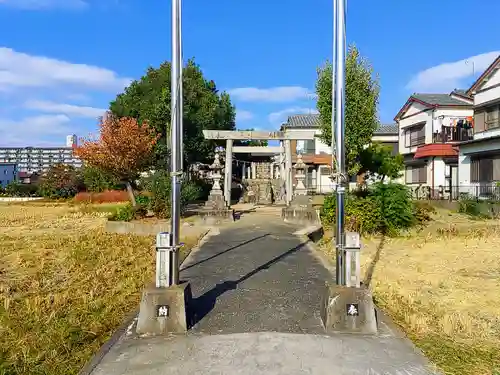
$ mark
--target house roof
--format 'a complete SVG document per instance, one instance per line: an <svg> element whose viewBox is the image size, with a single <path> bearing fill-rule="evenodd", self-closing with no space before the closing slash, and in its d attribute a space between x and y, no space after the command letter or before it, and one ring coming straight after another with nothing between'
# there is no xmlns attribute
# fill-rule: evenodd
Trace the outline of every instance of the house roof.
<svg viewBox="0 0 500 375"><path fill-rule="evenodd" d="M428 94L414 93L411 97L428 104L432 106L470 106L471 104L461 100L452 97L448 94Z"/></svg>
<svg viewBox="0 0 500 375"><path fill-rule="evenodd" d="M467 91L467 93L469 96L473 95L473 92L477 90L479 86L487 80L491 74L495 72L498 66L499 68L500 64L500 54L493 62L478 78Z"/></svg>
<svg viewBox="0 0 500 375"><path fill-rule="evenodd" d="M288 128L316 128L320 126L320 121L319 114L299 114L295 115L289 116L287 122L284 126Z"/></svg>
<svg viewBox="0 0 500 375"><path fill-rule="evenodd" d="M320 127L320 119L319 114L299 114L295 115L289 116L287 122L283 124L283 128L316 128ZM374 135L391 135L398 134L398 128L397 124L381 124L379 128L374 133Z"/></svg>
<svg viewBox="0 0 500 375"><path fill-rule="evenodd" d="M396 124L381 124L379 128L373 133L376 135L398 135L398 125Z"/></svg>
<svg viewBox="0 0 500 375"><path fill-rule="evenodd" d="M454 89L451 94L452 94L463 97L467 99L473 100L472 99L472 98L467 92L467 90L463 89Z"/></svg>
<svg viewBox="0 0 500 375"><path fill-rule="evenodd" d="M412 103L416 102L430 109L438 107L472 107L473 104L465 100L469 99L464 97L464 100L457 99L451 96L451 94L439 94L417 93L413 93L397 114L394 119L396 122L402 116L411 105Z"/></svg>

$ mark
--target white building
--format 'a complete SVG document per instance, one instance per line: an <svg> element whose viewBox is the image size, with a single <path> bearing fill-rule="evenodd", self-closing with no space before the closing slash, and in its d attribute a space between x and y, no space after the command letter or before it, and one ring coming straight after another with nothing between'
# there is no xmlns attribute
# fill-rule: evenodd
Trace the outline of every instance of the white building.
<svg viewBox="0 0 500 375"><path fill-rule="evenodd" d="M466 93L473 98L474 112L474 134L473 139L460 144L459 157L459 187L460 193L472 194L477 197L500 197L500 55L476 81Z"/></svg>
<svg viewBox="0 0 500 375"><path fill-rule="evenodd" d="M403 155L405 160L404 180L407 185L414 186L425 185L431 188L432 196L443 195L449 195L458 185L458 144L473 139L473 101L463 90L456 90L449 94L412 94L396 116L395 120L398 126L399 148L399 153Z"/></svg>
<svg viewBox="0 0 500 375"><path fill-rule="evenodd" d="M335 188L335 184L331 181L331 177L332 152L331 147L324 143L319 137L321 133L319 114L303 114L290 116L287 121L282 125L281 130L285 131L288 129L296 131L308 131L315 129L316 136L315 140L291 141L292 155L292 163L295 163L297 154L301 152L304 163L308 166L306 176L305 184L307 188L318 193L327 193L332 192ZM380 142L392 147L394 155L398 153L398 130L395 124L383 125L374 133L372 140L375 142ZM357 177L352 176L350 183L355 186Z"/></svg>
<svg viewBox="0 0 500 375"><path fill-rule="evenodd" d="M73 155L73 150L76 145L76 136L72 135L67 137L67 147L0 147L0 162L9 163L15 163L17 166L17 171L23 173L39 173L45 171L55 164L64 164L73 166L76 168L82 167L82 161Z"/></svg>

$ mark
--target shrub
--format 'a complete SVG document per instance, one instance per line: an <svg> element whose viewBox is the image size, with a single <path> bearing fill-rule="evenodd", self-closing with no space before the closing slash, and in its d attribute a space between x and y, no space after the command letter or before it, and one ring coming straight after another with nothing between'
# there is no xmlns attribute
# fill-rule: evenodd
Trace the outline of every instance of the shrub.
<svg viewBox="0 0 500 375"><path fill-rule="evenodd" d="M108 191L104 191L99 193L85 192L81 192L75 195L74 200L79 203L116 203L129 201L129 197L127 192L122 190L110 190Z"/></svg>
<svg viewBox="0 0 500 375"><path fill-rule="evenodd" d="M82 175L84 184L87 191L92 192L96 192L98 193L110 190L124 190L125 188L124 184L122 183L116 178L110 174L95 167L91 166L84 166L82 169Z"/></svg>
<svg viewBox="0 0 500 375"><path fill-rule="evenodd" d="M170 218L171 183L171 179L168 172L164 171L156 171L150 178L145 185L148 190L151 194L150 203L149 207L158 218ZM185 212L186 207L189 202L199 199L202 193L201 187L192 182L183 182L181 186L181 199L180 203L181 213Z"/></svg>
<svg viewBox="0 0 500 375"><path fill-rule="evenodd" d="M361 192L352 192L346 196L345 213L346 229L353 230L363 233L374 233L378 232L390 235L396 235L400 230L408 228L416 223L416 210L410 196L410 192L404 185L393 183L387 183L377 182L370 186L368 190ZM321 213L322 222L327 225L335 224L336 214L336 196L333 194L325 198Z"/></svg>
<svg viewBox="0 0 500 375"><path fill-rule="evenodd" d="M145 216L147 211L146 207L139 205L133 207L131 203L130 203L118 208L114 213L110 215L108 219L112 221L125 221L129 222L135 219L139 219Z"/></svg>
<svg viewBox="0 0 500 375"><path fill-rule="evenodd" d="M78 170L71 166L61 164L57 164L49 169L42 177L38 190L40 195L46 198L56 199L73 197L80 191L84 189L83 180Z"/></svg>
<svg viewBox="0 0 500 375"><path fill-rule="evenodd" d="M414 201L414 212L415 220L419 225L423 225L432 220L432 214L436 214L436 210L435 207L430 204L429 202L421 201Z"/></svg>
<svg viewBox="0 0 500 375"><path fill-rule="evenodd" d="M151 197L145 194L142 193L137 196L136 197L136 201L137 205L140 205L145 207L149 207L151 201Z"/></svg>
<svg viewBox="0 0 500 375"><path fill-rule="evenodd" d="M378 182L370 186L370 191L369 196L373 198L381 211L381 217L382 221L381 226L382 231L388 234L396 234L402 229L410 228L415 223L414 208L410 191L406 186L396 183L385 183Z"/></svg>
<svg viewBox="0 0 500 375"><path fill-rule="evenodd" d="M335 193L325 197L323 204L321 208L320 213L321 220L324 225L333 225L336 221L336 195Z"/></svg>
<svg viewBox="0 0 500 375"><path fill-rule="evenodd" d="M32 197L38 195L38 186L33 184L24 184L16 181L11 183L7 185L5 189L5 193L7 196L18 197Z"/></svg>
<svg viewBox="0 0 500 375"><path fill-rule="evenodd" d="M345 219L346 229L360 232L361 233L374 233L380 231L381 219L380 217L381 213L374 200L370 197L361 198L354 194L348 194L346 198L345 211ZM320 213L323 224L332 225L336 222L336 194L331 195L326 197Z"/></svg>
<svg viewBox="0 0 500 375"><path fill-rule="evenodd" d="M350 195L347 200L345 211L345 215L346 229L352 231L356 231L360 233L375 233L381 231L381 226L383 222L380 207L378 207L376 202L372 197L360 198Z"/></svg>
<svg viewBox="0 0 500 375"><path fill-rule="evenodd" d="M499 202L493 201L480 201L476 198L469 196L465 195L460 198L458 212L466 214L472 217L488 219L497 218L500 216L500 206Z"/></svg>

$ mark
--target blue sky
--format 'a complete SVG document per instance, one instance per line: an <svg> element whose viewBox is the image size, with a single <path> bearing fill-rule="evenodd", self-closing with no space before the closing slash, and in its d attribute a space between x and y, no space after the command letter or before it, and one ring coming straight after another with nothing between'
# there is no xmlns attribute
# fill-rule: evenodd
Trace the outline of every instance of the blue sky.
<svg viewBox="0 0 500 375"><path fill-rule="evenodd" d="M0 145L63 145L67 134L87 135L96 130L96 119L130 80L140 77L149 65L156 66L170 58L170 0L0 0ZM314 112L315 104L310 94L314 92L316 68L332 55L332 0L251 0L219 0L207 1L183 0L184 58L195 57L207 77L216 81L218 88L230 91L238 112L238 128L276 129L289 114ZM500 14L500 1L485 0L475 3L468 0L373 1L349 0L346 35L349 43L356 43L363 55L369 59L380 77L381 89L379 112L382 122L390 122L412 92L443 92L468 86L500 52L500 24L480 19L479 14Z"/></svg>

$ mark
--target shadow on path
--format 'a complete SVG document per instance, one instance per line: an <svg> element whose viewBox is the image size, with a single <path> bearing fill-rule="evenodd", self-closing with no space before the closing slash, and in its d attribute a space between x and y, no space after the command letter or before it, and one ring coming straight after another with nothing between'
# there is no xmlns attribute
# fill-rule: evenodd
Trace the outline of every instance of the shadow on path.
<svg viewBox="0 0 500 375"><path fill-rule="evenodd" d="M303 242L293 248L263 264L252 271L243 276L237 280L228 280L218 284L210 290L193 300L191 315L191 327L201 321L214 308L218 298L228 291L236 289L239 284L255 275L261 271L269 268L274 264L278 262L301 249L309 241Z"/></svg>
<svg viewBox="0 0 500 375"><path fill-rule="evenodd" d="M266 237L270 235L270 233L267 233L253 238L223 251L219 253L213 255L207 258L194 263L188 265L179 270L181 271L180 272L184 271L198 265L213 259L221 255L225 254L229 252L237 249L250 243Z"/></svg>
<svg viewBox="0 0 500 375"><path fill-rule="evenodd" d="M367 270L363 284L367 287L369 287L373 277L375 270L376 266L380 259L381 251L382 251L386 241L386 239L385 235L383 235L380 242L377 247L375 255L370 264Z"/></svg>

